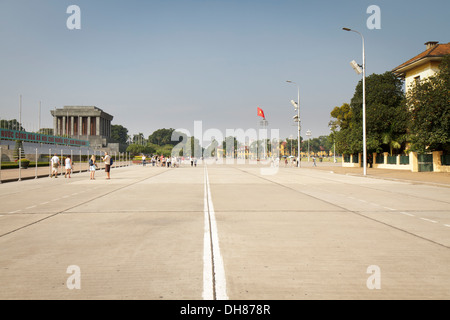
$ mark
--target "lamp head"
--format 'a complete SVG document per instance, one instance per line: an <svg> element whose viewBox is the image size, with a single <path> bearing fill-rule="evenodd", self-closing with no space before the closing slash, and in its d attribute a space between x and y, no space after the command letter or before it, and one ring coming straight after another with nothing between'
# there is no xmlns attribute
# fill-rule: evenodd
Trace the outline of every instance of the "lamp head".
<svg viewBox="0 0 450 320"><path fill-rule="evenodd" d="M363 71L360 66L360 65L357 64L355 60L354 60L350 62L350 64L355 71L358 75L362 73Z"/></svg>
<svg viewBox="0 0 450 320"><path fill-rule="evenodd" d="M349 28L344 28L346 27L342 28L342 30L347 31L353 31Z"/></svg>
<svg viewBox="0 0 450 320"><path fill-rule="evenodd" d="M299 109L298 108L298 103L293 100L290 101L293 106L294 106L295 110Z"/></svg>

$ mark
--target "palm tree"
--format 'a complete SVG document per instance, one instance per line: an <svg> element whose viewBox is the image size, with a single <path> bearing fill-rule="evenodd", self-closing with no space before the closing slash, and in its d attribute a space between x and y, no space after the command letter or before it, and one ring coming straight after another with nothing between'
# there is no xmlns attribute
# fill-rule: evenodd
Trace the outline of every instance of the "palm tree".
<svg viewBox="0 0 450 320"><path fill-rule="evenodd" d="M404 139L403 135L397 135L390 130L389 132L386 132L382 134L382 140L383 144L385 144L389 145L390 151L390 156L392 156L393 150L394 149L400 149L401 147L402 140L404 140Z"/></svg>

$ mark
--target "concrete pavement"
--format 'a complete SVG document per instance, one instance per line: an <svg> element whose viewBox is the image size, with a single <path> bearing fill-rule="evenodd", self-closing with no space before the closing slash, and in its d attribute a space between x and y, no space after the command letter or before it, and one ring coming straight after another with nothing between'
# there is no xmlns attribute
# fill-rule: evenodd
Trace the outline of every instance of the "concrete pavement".
<svg viewBox="0 0 450 320"><path fill-rule="evenodd" d="M110 180L106 180L104 172L98 172L95 180L89 180L88 173L74 174L71 179L40 179L0 184L0 299L186 299L199 300L209 296L208 289L219 293L222 287L230 299L450 299L450 189L444 186L332 173L328 170L315 168L280 168L275 175L261 175L260 167L249 165L208 165L206 170L202 167L163 168L137 166L118 168L112 171ZM220 270L222 264L224 283L209 275ZM207 255L207 244L220 258ZM69 289L71 281L80 284L80 289ZM70 271L71 266L79 267L80 273ZM217 228L211 228L211 220Z"/></svg>

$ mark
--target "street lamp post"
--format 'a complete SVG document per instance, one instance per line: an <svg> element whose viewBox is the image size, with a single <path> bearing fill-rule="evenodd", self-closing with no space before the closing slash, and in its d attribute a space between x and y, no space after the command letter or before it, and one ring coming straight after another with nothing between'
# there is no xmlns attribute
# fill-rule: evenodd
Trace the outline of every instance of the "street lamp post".
<svg viewBox="0 0 450 320"><path fill-rule="evenodd" d="M365 48L364 39L363 35L359 32L358 31L347 28L341 28L345 31L351 31L357 33L361 36L362 40L362 57L363 61L362 68L363 79L362 77L363 84L362 82L363 90L363 164L364 170L363 168L364 176L368 175L367 174L367 155L366 134L366 109L365 88L366 69L365 60ZM356 69L354 70L358 73L361 73Z"/></svg>
<svg viewBox="0 0 450 320"><path fill-rule="evenodd" d="M301 132L300 111L300 91L299 87L295 82L288 80L286 82L297 85L298 93L298 98L297 102L293 101L291 101L294 107L297 112L297 116L298 134L298 151L297 166L300 167L301 163L301 144L300 140Z"/></svg>
<svg viewBox="0 0 450 320"><path fill-rule="evenodd" d="M333 144L333 160L335 164L336 162L335 147L335 136L333 131L331 127L330 128L331 132L332 130Z"/></svg>
<svg viewBox="0 0 450 320"><path fill-rule="evenodd" d="M311 131L309 130L307 130L306 134L308 137L308 163L310 160L310 143L309 145L310 141Z"/></svg>

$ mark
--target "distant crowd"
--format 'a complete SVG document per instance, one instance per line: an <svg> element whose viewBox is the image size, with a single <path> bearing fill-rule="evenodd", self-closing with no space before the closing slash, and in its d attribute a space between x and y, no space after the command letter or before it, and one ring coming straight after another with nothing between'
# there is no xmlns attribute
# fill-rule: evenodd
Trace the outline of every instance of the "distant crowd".
<svg viewBox="0 0 450 320"><path fill-rule="evenodd" d="M173 167L175 168L186 162L190 162L190 166L196 167L197 165L197 158L195 157L186 157L188 158L182 157L164 157L164 155L158 156L159 155L154 155L148 159L144 154L142 157L142 165L145 166L148 164L152 166L161 167Z"/></svg>

